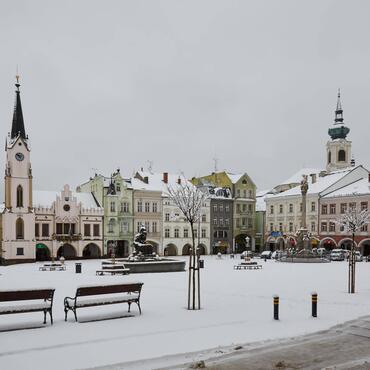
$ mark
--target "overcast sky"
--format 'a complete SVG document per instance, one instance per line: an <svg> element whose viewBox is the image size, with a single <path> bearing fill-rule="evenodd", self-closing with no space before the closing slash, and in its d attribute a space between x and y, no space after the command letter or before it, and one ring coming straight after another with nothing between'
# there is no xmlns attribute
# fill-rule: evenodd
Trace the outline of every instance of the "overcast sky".
<svg viewBox="0 0 370 370"><path fill-rule="evenodd" d="M218 170L226 169L232 172L247 172L261 189L270 187L289 177L302 166L325 167L327 130L333 123L337 89L341 88L345 121L351 129L350 135L357 164L370 165L369 147L370 67L370 1L297 1L234 1L230 0L218 1L154 1L19 1L5 0L0 3L0 126L4 140L11 126L14 97L14 78L17 64L21 77L21 92L26 131L31 139L34 189L61 189L66 182L74 186L85 181L96 171L108 175L119 166L124 176L131 176L134 170L153 162L153 171L183 172L189 177L207 174L214 169L214 158L218 158Z"/></svg>

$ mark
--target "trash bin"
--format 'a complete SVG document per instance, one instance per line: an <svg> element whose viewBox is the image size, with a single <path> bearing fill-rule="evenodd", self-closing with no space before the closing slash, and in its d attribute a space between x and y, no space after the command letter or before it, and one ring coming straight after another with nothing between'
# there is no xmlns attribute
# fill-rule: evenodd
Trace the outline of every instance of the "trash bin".
<svg viewBox="0 0 370 370"><path fill-rule="evenodd" d="M204 268L204 260L200 259L199 260L199 268Z"/></svg>
<svg viewBox="0 0 370 370"><path fill-rule="evenodd" d="M82 264L80 263L75 263L75 273L81 273L82 269Z"/></svg>

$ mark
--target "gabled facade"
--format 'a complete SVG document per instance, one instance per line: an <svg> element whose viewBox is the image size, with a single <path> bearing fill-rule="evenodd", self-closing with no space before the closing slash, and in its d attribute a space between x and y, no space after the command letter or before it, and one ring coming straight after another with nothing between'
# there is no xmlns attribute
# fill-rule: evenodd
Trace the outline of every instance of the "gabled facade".
<svg viewBox="0 0 370 370"><path fill-rule="evenodd" d="M233 233L232 231L233 244L230 251L240 252L246 249L247 245L246 238L249 237L249 247L253 250L255 250L255 216L256 194L256 186L250 177L246 173L242 174L234 174L223 171L197 178L193 178L192 181L194 185L203 187L206 186L229 189L232 197L233 211L232 220L233 218Z"/></svg>
<svg viewBox="0 0 370 370"><path fill-rule="evenodd" d="M131 247L133 243L134 232L133 211L133 192L131 180L123 178L118 168L110 177L105 177L97 174L87 182L78 186L76 191L86 193L92 193L101 207L104 208L104 224L103 228L104 242L104 255L110 255L115 247L115 253L117 257L126 257L132 252Z"/></svg>

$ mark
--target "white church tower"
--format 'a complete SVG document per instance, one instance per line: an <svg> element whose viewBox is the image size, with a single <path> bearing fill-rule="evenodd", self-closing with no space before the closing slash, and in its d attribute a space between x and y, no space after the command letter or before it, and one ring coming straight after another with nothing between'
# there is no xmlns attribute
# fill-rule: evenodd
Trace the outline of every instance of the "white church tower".
<svg viewBox="0 0 370 370"><path fill-rule="evenodd" d="M6 152L5 179L5 207L2 217L3 238L2 239L2 258L8 263L31 261L35 260L35 218L32 203L32 171L31 167L29 142L28 137L25 132L19 86L19 76L16 76L16 97L11 131L8 135L5 148Z"/></svg>
<svg viewBox="0 0 370 370"><path fill-rule="evenodd" d="M350 167L351 165L351 148L352 142L346 139L347 136L350 131L350 129L344 125L343 114L343 110L341 104L340 95L340 91L338 91L338 95L337 106L335 111L335 115L334 126L328 130L331 140L327 142L327 164L326 168L328 172L334 171Z"/></svg>

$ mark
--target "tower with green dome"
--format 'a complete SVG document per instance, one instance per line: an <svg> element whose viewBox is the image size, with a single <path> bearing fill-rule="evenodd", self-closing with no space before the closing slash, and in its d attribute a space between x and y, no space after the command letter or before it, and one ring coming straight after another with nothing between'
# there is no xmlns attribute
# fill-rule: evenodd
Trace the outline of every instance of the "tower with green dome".
<svg viewBox="0 0 370 370"><path fill-rule="evenodd" d="M335 116L333 127L329 128L328 133L331 139L331 140L327 142L327 164L326 168L328 172L330 172L350 167L351 165L351 149L352 141L347 140L347 136L351 130L344 124L343 114L343 110L342 108L340 90L338 90L337 107L336 105Z"/></svg>

